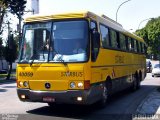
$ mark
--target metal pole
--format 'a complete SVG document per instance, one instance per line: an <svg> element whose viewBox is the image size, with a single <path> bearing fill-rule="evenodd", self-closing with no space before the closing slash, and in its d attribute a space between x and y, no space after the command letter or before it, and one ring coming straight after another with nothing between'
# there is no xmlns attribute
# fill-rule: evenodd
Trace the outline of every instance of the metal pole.
<svg viewBox="0 0 160 120"><path fill-rule="evenodd" d="M139 29L141 24L145 21L147 20L154 19L152 18L148 18L143 20L139 23L138 28Z"/></svg>
<svg viewBox="0 0 160 120"><path fill-rule="evenodd" d="M128 0L126 1L125 1L119 5L119 6L116 12L116 23L117 21L118 12L121 6L126 3L132 0Z"/></svg>
<svg viewBox="0 0 160 120"><path fill-rule="evenodd" d="M18 29L19 35L19 49L20 51L21 41L21 24L22 18L20 14L19 19L19 25Z"/></svg>

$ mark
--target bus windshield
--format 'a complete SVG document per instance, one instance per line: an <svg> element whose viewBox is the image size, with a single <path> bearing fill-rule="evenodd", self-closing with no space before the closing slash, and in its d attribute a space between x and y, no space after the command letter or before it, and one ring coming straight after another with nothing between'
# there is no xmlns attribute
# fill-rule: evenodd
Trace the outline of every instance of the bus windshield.
<svg viewBox="0 0 160 120"><path fill-rule="evenodd" d="M19 62L69 62L83 62L88 60L87 54L89 50L88 30L88 26L87 21L83 20L79 20L73 21L75 20L71 21L60 21L41 23L36 23L28 24L24 25L24 34L23 36L22 47Z"/></svg>

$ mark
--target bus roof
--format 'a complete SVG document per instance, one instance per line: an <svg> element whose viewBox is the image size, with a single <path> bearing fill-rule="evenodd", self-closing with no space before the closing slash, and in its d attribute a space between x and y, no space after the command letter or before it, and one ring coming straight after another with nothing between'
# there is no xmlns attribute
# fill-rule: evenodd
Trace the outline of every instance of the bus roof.
<svg viewBox="0 0 160 120"><path fill-rule="evenodd" d="M59 14L43 15L32 15L32 16L25 19L24 22L26 23L30 22L43 21L57 19L62 19L77 18L90 18L95 20L99 20L97 21L105 23L109 26L107 27L110 27L118 31L123 33L124 34L128 36L136 39L142 42L144 42L144 40L136 35L129 32L125 30L122 26L122 25L106 16L105 15L99 16L91 12L87 11L82 11L84 12L80 12L66 13Z"/></svg>

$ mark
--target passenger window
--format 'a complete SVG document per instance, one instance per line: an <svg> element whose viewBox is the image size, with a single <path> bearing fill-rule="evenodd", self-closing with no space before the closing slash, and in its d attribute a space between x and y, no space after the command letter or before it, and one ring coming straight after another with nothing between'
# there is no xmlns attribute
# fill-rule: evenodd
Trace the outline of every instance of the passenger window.
<svg viewBox="0 0 160 120"><path fill-rule="evenodd" d="M120 45L120 46L122 50L126 50L126 39L124 35L120 33L119 35Z"/></svg>
<svg viewBox="0 0 160 120"><path fill-rule="evenodd" d="M100 25L100 28L102 40L102 44L103 48L109 47L109 43L110 45L109 40L109 32L108 28L102 25Z"/></svg>
<svg viewBox="0 0 160 120"><path fill-rule="evenodd" d="M137 50L138 54L139 52L139 41L136 40Z"/></svg>
<svg viewBox="0 0 160 120"><path fill-rule="evenodd" d="M132 41L130 37L128 37L128 45L129 51L132 51Z"/></svg>
<svg viewBox="0 0 160 120"><path fill-rule="evenodd" d="M141 52L141 42L138 42L139 52L140 54Z"/></svg>
<svg viewBox="0 0 160 120"><path fill-rule="evenodd" d="M134 51L137 52L137 43L135 39L134 40Z"/></svg>
<svg viewBox="0 0 160 120"><path fill-rule="evenodd" d="M114 30L110 30L110 32L111 44L113 48L117 48L118 47L117 38L117 34Z"/></svg>
<svg viewBox="0 0 160 120"><path fill-rule="evenodd" d="M143 53L142 47L142 43L140 41L140 52Z"/></svg>
<svg viewBox="0 0 160 120"><path fill-rule="evenodd" d="M126 50L129 50L129 41L127 36L125 36L126 48Z"/></svg>
<svg viewBox="0 0 160 120"><path fill-rule="evenodd" d="M97 30L97 27L96 22L92 21L91 22L91 29L92 29L96 28Z"/></svg>
<svg viewBox="0 0 160 120"><path fill-rule="evenodd" d="M92 41L92 61L95 62L97 58L99 52L99 48L96 47L95 44L93 44L94 41ZM98 32L97 30L97 23L93 21L91 21L91 30L96 29L96 31ZM93 39L92 39L93 40Z"/></svg>

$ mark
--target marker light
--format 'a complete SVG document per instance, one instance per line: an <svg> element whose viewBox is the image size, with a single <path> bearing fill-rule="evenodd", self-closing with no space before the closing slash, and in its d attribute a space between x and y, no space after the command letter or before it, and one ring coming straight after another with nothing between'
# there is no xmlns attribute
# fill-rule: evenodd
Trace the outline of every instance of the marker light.
<svg viewBox="0 0 160 120"><path fill-rule="evenodd" d="M86 80L85 82L84 80L84 89L90 89L91 85L90 87L90 80Z"/></svg>
<svg viewBox="0 0 160 120"><path fill-rule="evenodd" d="M77 101L82 101L82 97L77 97Z"/></svg>
<svg viewBox="0 0 160 120"><path fill-rule="evenodd" d="M82 88L83 87L83 83L81 82L79 82L78 85L79 88Z"/></svg>
<svg viewBox="0 0 160 120"><path fill-rule="evenodd" d="M75 86L76 86L74 82L71 82L70 84L70 88L75 88Z"/></svg>
<svg viewBox="0 0 160 120"><path fill-rule="evenodd" d="M23 86L23 82L21 80L19 83L20 87L22 87Z"/></svg>
<svg viewBox="0 0 160 120"><path fill-rule="evenodd" d="M24 87L28 87L28 82L26 81L23 83Z"/></svg>
<svg viewBox="0 0 160 120"><path fill-rule="evenodd" d="M21 95L21 98L24 99L26 98L25 95Z"/></svg>

